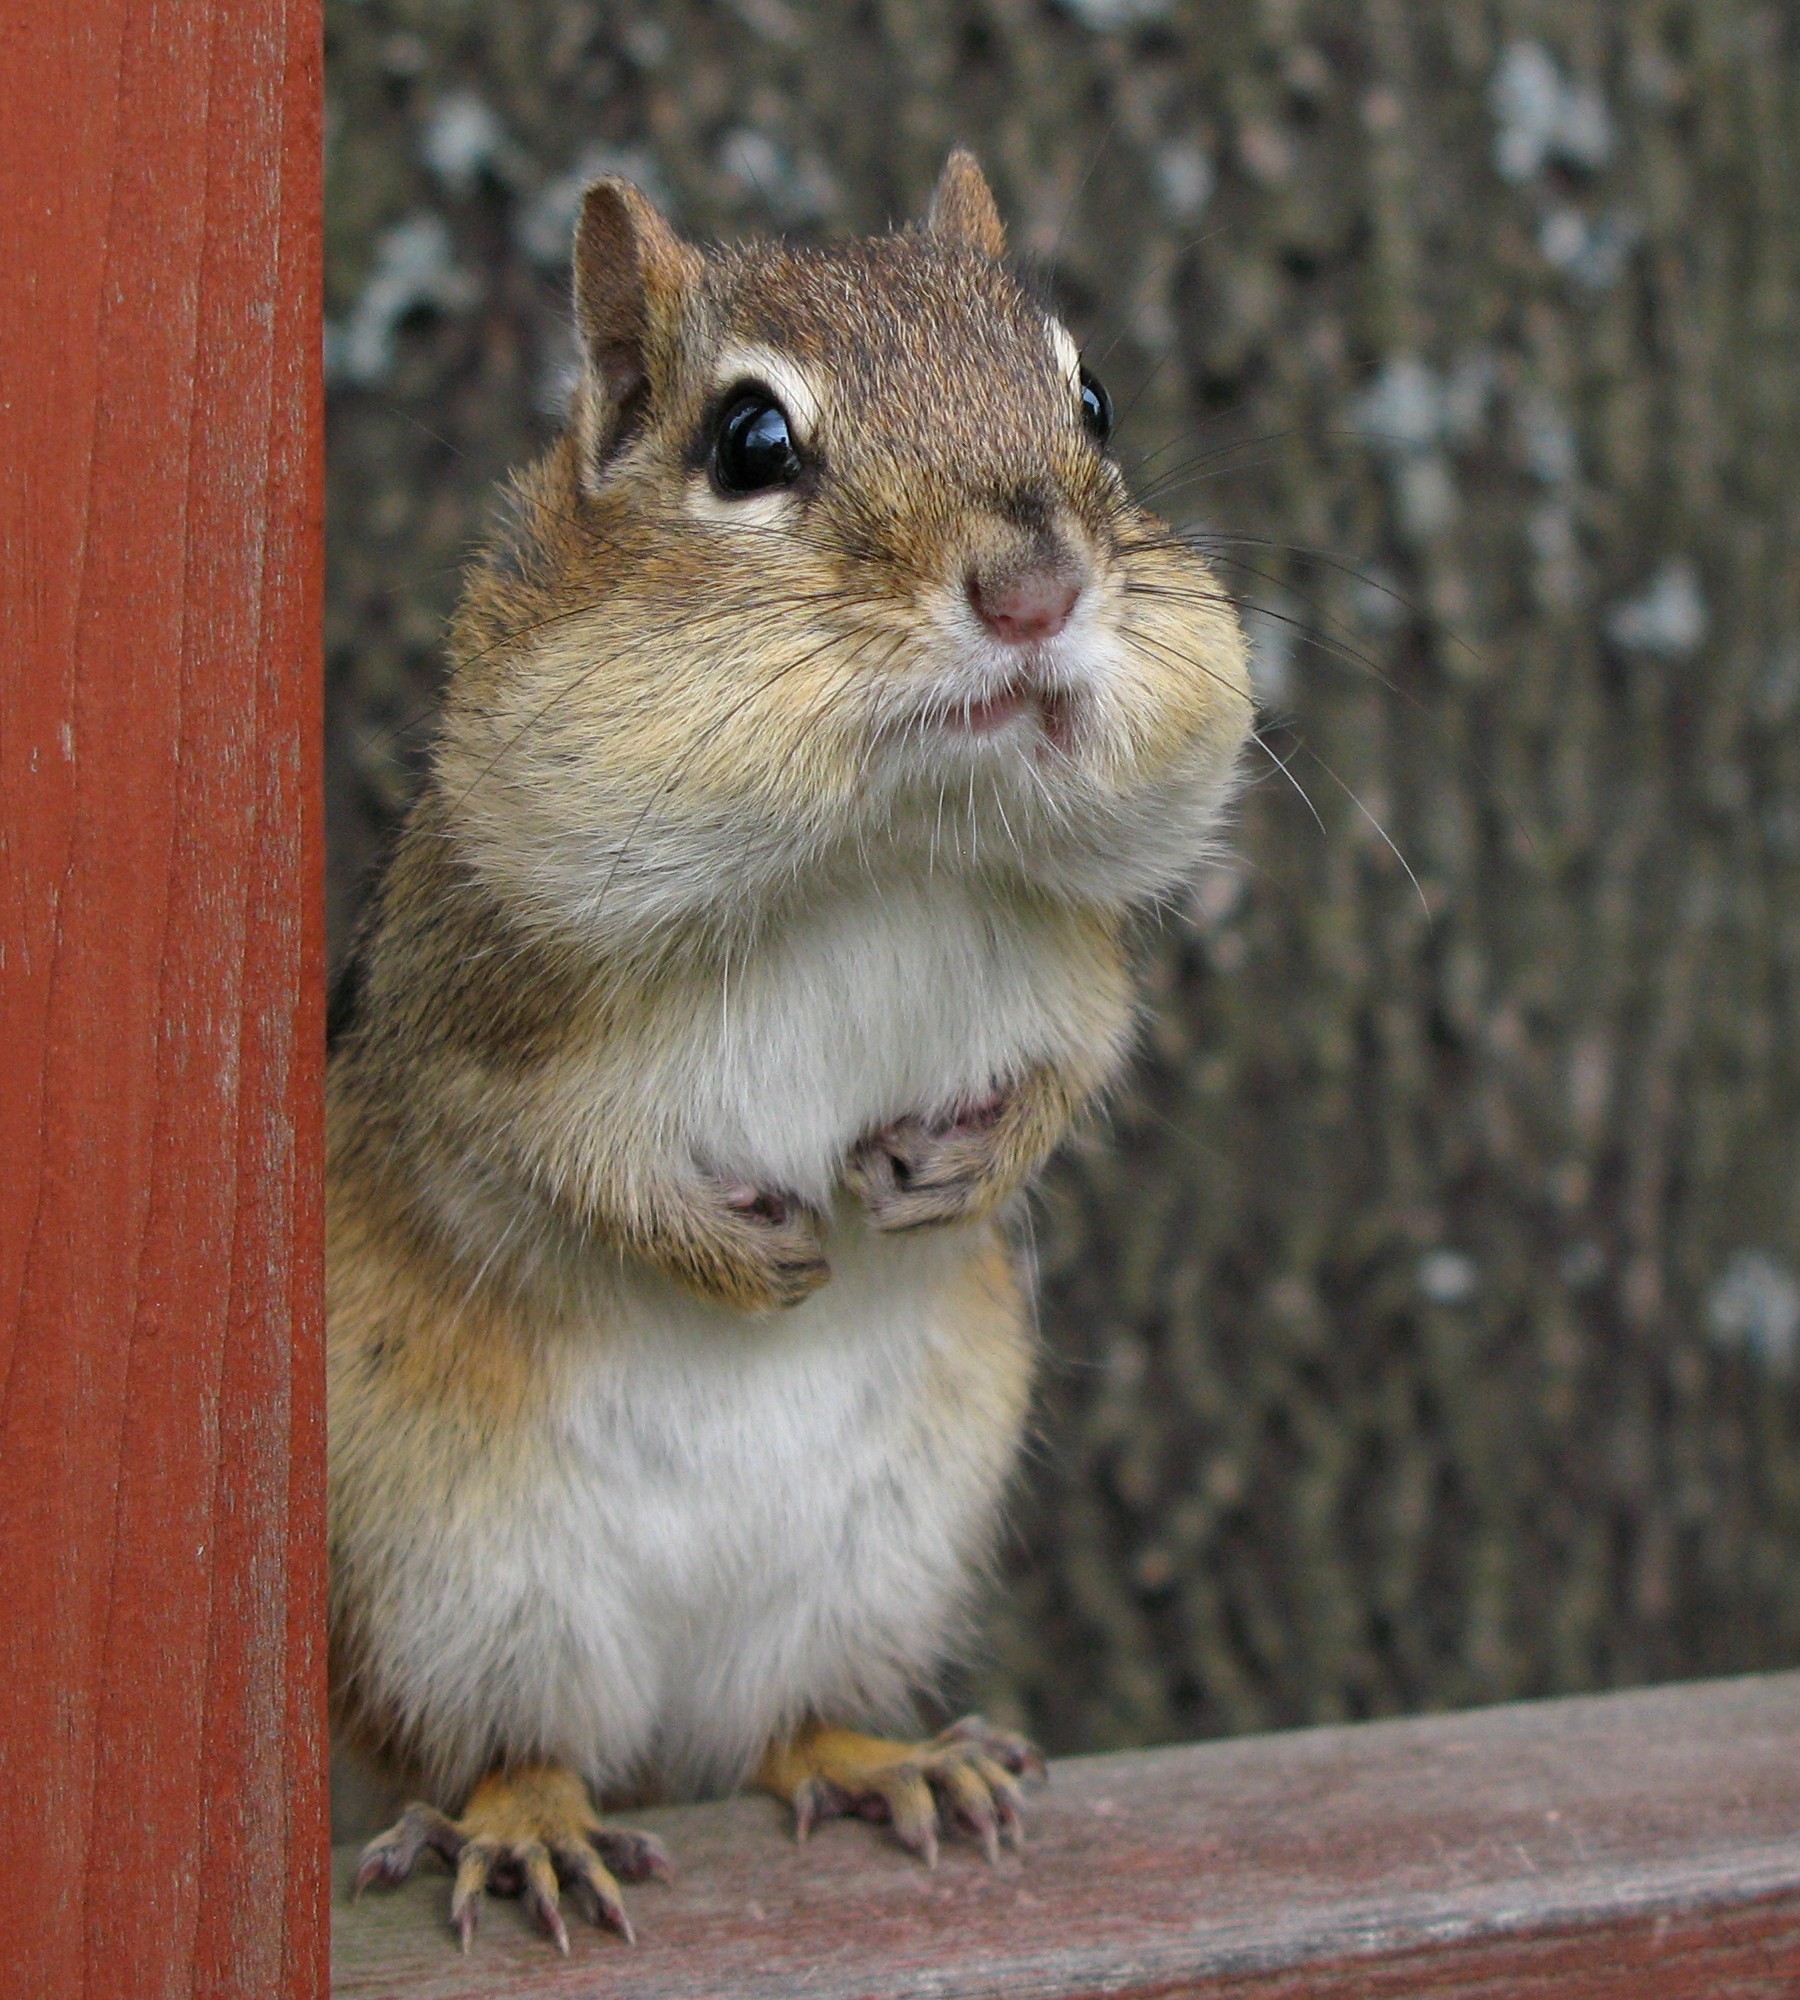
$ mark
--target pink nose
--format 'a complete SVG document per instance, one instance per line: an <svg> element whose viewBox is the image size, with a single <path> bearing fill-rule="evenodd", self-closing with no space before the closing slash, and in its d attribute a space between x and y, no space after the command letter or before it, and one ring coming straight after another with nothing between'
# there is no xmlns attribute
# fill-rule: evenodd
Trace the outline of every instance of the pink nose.
<svg viewBox="0 0 1800 2000"><path fill-rule="evenodd" d="M985 626L999 639L1010 644L1024 644L1051 638L1065 627L1080 596L1081 584L1056 571L1035 569L995 582L972 572L967 585L970 602Z"/></svg>

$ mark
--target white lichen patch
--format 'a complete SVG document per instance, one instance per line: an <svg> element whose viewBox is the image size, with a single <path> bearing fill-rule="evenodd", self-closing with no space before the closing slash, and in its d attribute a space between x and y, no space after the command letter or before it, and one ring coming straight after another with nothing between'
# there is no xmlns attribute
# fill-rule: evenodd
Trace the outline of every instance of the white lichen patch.
<svg viewBox="0 0 1800 2000"><path fill-rule="evenodd" d="M1448 1306L1467 1303L1475 1296L1479 1285L1479 1270L1472 1258L1454 1249L1441 1247L1430 1251L1420 1258L1415 1275L1419 1290L1431 1303Z"/></svg>
<svg viewBox="0 0 1800 2000"><path fill-rule="evenodd" d="M1173 0L1061 0L1064 11L1084 26L1097 33L1117 32L1164 19L1173 11Z"/></svg>
<svg viewBox="0 0 1800 2000"><path fill-rule="evenodd" d="M1596 172L1610 161L1616 142L1615 126L1598 87L1566 78L1552 53L1540 42L1525 39L1507 46L1490 83L1489 103L1498 127L1494 149L1495 166L1504 179L1516 183L1529 181L1551 163Z"/></svg>
<svg viewBox="0 0 1800 2000"><path fill-rule="evenodd" d="M1800 1285L1791 1271L1763 1251L1743 1250L1733 1253L1706 1299L1705 1324L1713 1342L1722 1349L1744 1354L1776 1372L1790 1372L1800 1354Z"/></svg>
<svg viewBox="0 0 1800 2000"><path fill-rule="evenodd" d="M509 181L519 159L497 114L482 98L470 91L452 92L439 100L427 118L420 135L419 150L426 167L454 197L466 197L486 173Z"/></svg>
<svg viewBox="0 0 1800 2000"><path fill-rule="evenodd" d="M1709 615L1694 563L1683 557L1667 562L1641 591L1609 608L1604 625L1610 639L1623 649L1665 661L1685 660L1699 650L1709 631Z"/></svg>
<svg viewBox="0 0 1800 2000"><path fill-rule="evenodd" d="M1538 242L1545 259L1566 276L1587 289L1597 291L1609 289L1624 272L1631 252L1643 234L1638 218L1625 211L1590 218L1578 209L1564 206L1551 209L1540 225Z"/></svg>
<svg viewBox="0 0 1800 2000"><path fill-rule="evenodd" d="M1191 222L1203 212L1211 198L1216 185L1216 171L1212 157L1203 146L1191 141L1176 141L1159 148L1153 162L1153 177L1158 194L1170 215L1180 222Z"/></svg>
<svg viewBox="0 0 1800 2000"><path fill-rule="evenodd" d="M410 314L423 309L455 313L471 307L480 295L479 281L455 261L451 232L443 216L422 211L389 228L377 241L373 269L344 322L326 330L327 377L366 387L384 381L395 363L397 329Z"/></svg>

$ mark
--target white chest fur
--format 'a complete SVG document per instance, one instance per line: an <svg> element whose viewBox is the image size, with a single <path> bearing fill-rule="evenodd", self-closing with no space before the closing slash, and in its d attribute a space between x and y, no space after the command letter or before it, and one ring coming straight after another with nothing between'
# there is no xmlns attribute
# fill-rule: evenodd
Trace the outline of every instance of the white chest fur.
<svg viewBox="0 0 1800 2000"><path fill-rule="evenodd" d="M665 1024L663 1060L634 1074L647 1110L672 1121L681 1143L713 1171L791 1190L817 1204L826 1203L849 1148L861 1134L902 1114L942 1110L1041 1060L1084 1059L1120 1034L1130 1007L1115 956L1101 951L1081 918L941 880L859 887L793 919L749 954L683 993Z"/></svg>

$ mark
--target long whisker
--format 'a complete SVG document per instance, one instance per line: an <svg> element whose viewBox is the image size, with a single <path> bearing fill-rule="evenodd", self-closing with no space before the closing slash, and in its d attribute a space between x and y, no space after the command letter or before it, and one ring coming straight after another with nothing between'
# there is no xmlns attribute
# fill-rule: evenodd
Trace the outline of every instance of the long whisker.
<svg viewBox="0 0 1800 2000"><path fill-rule="evenodd" d="M1329 840L1329 834L1324 822L1312 800L1290 769L1287 761L1280 757L1258 732L1253 732L1250 741L1268 757L1274 769L1283 776L1301 799L1322 834Z"/></svg>
<svg viewBox="0 0 1800 2000"><path fill-rule="evenodd" d="M1376 832L1403 869L1418 898L1429 927L1434 920L1429 901L1414 871L1385 828L1354 791L1310 745L1302 743L1297 747L1311 758L1339 787Z"/></svg>

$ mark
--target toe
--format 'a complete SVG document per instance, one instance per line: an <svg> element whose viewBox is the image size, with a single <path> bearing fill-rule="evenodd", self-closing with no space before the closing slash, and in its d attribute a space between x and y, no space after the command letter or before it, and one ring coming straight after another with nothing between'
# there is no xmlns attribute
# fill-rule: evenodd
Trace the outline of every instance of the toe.
<svg viewBox="0 0 1800 2000"><path fill-rule="evenodd" d="M672 1862L659 1840L645 1833L602 1826L589 1831L589 1840L613 1875L626 1882L635 1883L650 1879L672 1881L674 1873Z"/></svg>
<svg viewBox="0 0 1800 2000"><path fill-rule="evenodd" d="M463 1952L468 1952L476 1928L480 1898L499 1850L494 1842L483 1839L471 1839L466 1843L458 1860L451 1906L451 1921L458 1934Z"/></svg>
<svg viewBox="0 0 1800 2000"><path fill-rule="evenodd" d="M986 1859L992 1864L998 1860L998 1814L989 1786L972 1764L955 1760L944 1767L937 1781L954 1816L979 1839Z"/></svg>
<svg viewBox="0 0 1800 2000"><path fill-rule="evenodd" d="M561 1913L557 1874L548 1849L540 1841L521 1844L514 1857L524 1876L524 1898L530 1912L566 1957L570 1949L567 1928Z"/></svg>
<svg viewBox="0 0 1800 2000"><path fill-rule="evenodd" d="M978 1714L963 1718L941 1733L938 1742L968 1744L1015 1776L1041 1781L1047 1774L1045 1760L1036 1746L1023 1736L997 1727Z"/></svg>
<svg viewBox="0 0 1800 2000"><path fill-rule="evenodd" d="M613 1930L627 1943L635 1942L634 1932L626 1912L617 1881L595 1852L585 1844L578 1846L558 1847L554 1859L565 1880L582 1886L588 1902L590 1918L597 1926Z"/></svg>
<svg viewBox="0 0 1800 2000"><path fill-rule="evenodd" d="M992 1801L1001 1833L1016 1852L1022 1851L1025 1841L1021 1791L1011 1774L990 1759L977 1754L972 1763L973 1768L984 1784Z"/></svg>
<svg viewBox="0 0 1800 2000"><path fill-rule="evenodd" d="M372 1883L394 1884L407 1880L424 1848L430 1847L454 1865L464 1844L464 1837L447 1815L427 1805L416 1803L408 1806L394 1826L367 1844L361 1855L352 1894L358 1896Z"/></svg>
<svg viewBox="0 0 1800 2000"><path fill-rule="evenodd" d="M895 1833L904 1845L921 1855L928 1867L936 1867L938 1847L938 1807L930 1785L916 1765L900 1765L881 1775L876 1788L888 1812Z"/></svg>
<svg viewBox="0 0 1800 2000"><path fill-rule="evenodd" d="M805 1841L816 1823L824 1820L845 1815L850 1807L848 1795L830 1781L815 1775L803 1781L793 1795L796 1840Z"/></svg>

